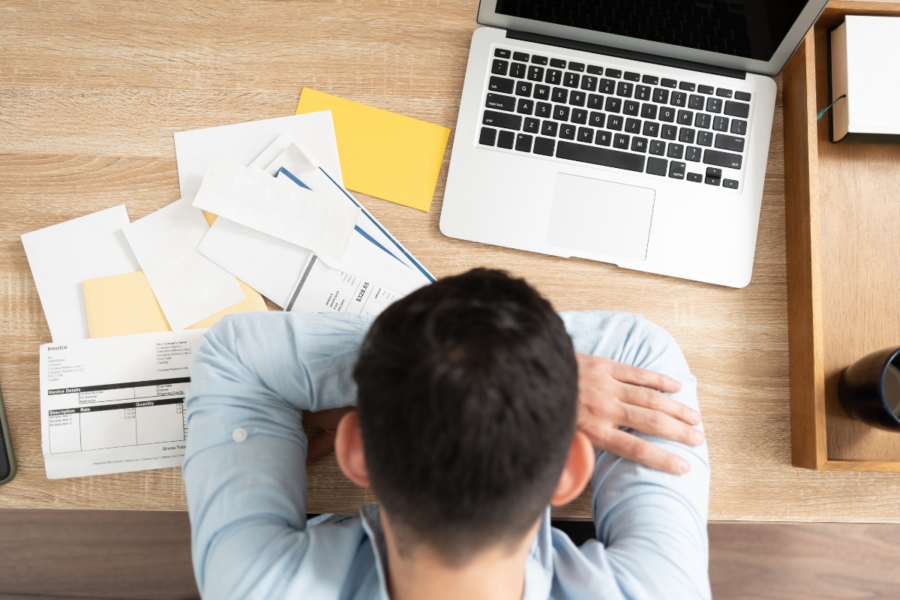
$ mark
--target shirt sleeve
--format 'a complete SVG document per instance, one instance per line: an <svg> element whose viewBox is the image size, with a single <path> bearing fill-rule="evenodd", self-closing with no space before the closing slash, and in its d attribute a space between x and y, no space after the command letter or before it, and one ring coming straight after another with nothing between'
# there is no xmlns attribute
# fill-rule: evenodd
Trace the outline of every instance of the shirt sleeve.
<svg viewBox="0 0 900 600"><path fill-rule="evenodd" d="M356 389L351 376L359 348L372 319L350 315L311 315L259 312L225 317L209 331L192 367L192 383L185 401L189 433L183 472L191 521L195 575L201 592L207 598L235 598L276 597L302 561L310 545L306 521L307 488L305 464L307 440L302 427L301 413L356 404Z"/></svg>
<svg viewBox="0 0 900 600"><path fill-rule="evenodd" d="M707 446L694 447L637 432L631 432L684 459L692 466L686 475L672 475L625 460L608 452L598 452L593 481L592 511L597 537L580 547L581 558L562 567L574 569L571 580L585 582L592 580L591 572L608 582L612 576L618 588L615 595L627 598L709 598L707 522L710 472ZM697 382L676 342L665 330L639 316L625 313L585 312L562 315L577 352L595 355L668 375L682 383L682 391L669 396L698 411Z"/></svg>

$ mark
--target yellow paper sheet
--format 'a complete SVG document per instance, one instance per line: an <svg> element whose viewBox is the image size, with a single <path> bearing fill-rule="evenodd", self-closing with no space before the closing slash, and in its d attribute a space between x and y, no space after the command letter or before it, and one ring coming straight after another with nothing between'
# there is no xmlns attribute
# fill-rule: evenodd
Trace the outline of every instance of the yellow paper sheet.
<svg viewBox="0 0 900 600"><path fill-rule="evenodd" d="M146 333L172 331L143 272L142 271L82 281L90 336L96 338ZM256 291L240 281L238 281L245 295L244 300L193 325L188 329L198 329L210 327L225 315L242 312L267 310L264 300Z"/></svg>
<svg viewBox="0 0 900 600"><path fill-rule="evenodd" d="M450 129L322 93L304 87L296 113L300 114L331 110L345 187L349 189L424 211L429 211L450 133Z"/></svg>

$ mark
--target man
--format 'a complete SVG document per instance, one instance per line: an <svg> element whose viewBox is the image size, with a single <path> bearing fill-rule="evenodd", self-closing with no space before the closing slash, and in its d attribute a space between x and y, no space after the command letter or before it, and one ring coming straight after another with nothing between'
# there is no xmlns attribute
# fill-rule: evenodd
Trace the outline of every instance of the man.
<svg viewBox="0 0 900 600"><path fill-rule="evenodd" d="M676 344L665 331L632 314L599 312L558 314L531 286L500 271L478 269L439 281L400 300L375 319L343 315L247 314L226 318L212 329L196 358L186 405L190 430L184 473L192 524L195 574L205 598L419 599L710 598L706 527L709 478L708 458L697 410L696 382ZM342 473L359 486L372 486L380 502L353 515L325 515L306 522L306 441L300 415L358 404L340 420L334 443ZM566 535L549 527L549 506L561 506L577 498L590 480L593 488L592 510L597 537L577 548Z"/></svg>

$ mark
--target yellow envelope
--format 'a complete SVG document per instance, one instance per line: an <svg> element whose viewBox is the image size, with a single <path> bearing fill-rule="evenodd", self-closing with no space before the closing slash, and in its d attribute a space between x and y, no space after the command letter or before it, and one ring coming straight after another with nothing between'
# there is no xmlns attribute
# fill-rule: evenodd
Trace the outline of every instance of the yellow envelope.
<svg viewBox="0 0 900 600"><path fill-rule="evenodd" d="M431 204L449 137L450 129L304 88L295 114L301 114L331 110L345 187L369 195L428 212Z"/></svg>
<svg viewBox="0 0 900 600"><path fill-rule="evenodd" d="M90 337L97 338L144 333L172 331L143 272L142 271L92 279L83 281L83 287ZM193 325L188 329L198 329L210 327L225 315L242 312L267 310L266 304L260 294L239 280L240 285L245 295L244 300Z"/></svg>

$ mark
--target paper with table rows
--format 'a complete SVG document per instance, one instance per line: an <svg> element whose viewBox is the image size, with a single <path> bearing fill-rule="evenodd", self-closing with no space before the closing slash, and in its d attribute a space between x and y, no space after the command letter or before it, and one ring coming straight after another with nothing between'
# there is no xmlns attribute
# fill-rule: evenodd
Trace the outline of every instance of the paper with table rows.
<svg viewBox="0 0 900 600"><path fill-rule="evenodd" d="M40 349L40 376L42 447L48 480L182 466L187 438L187 426L184 411L184 397L190 382L191 365L207 330L203 329L83 340L60 344L43 344Z"/></svg>

